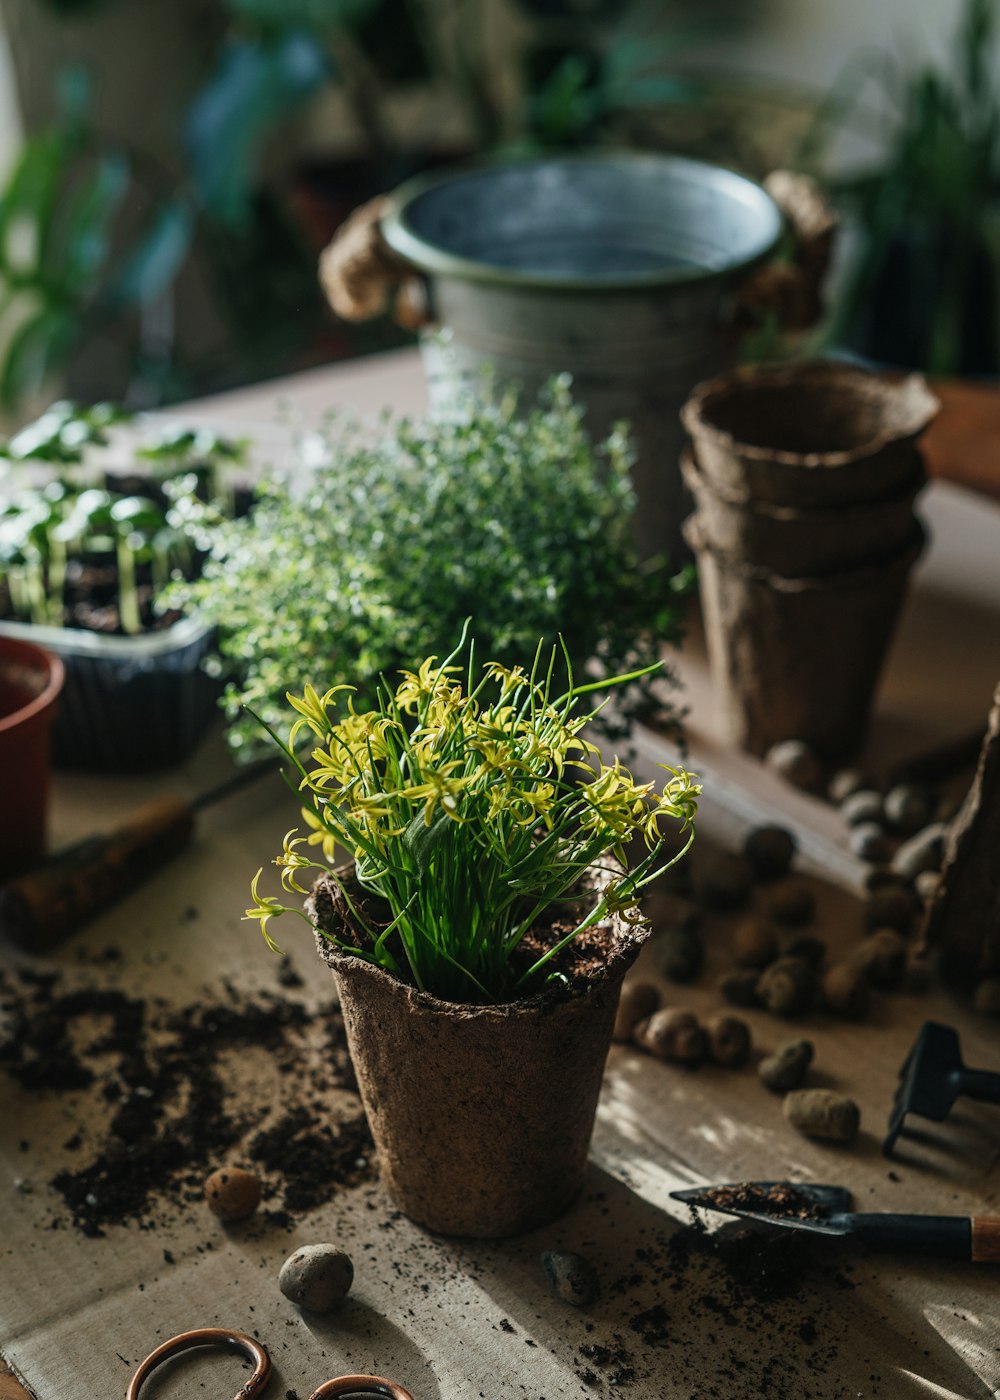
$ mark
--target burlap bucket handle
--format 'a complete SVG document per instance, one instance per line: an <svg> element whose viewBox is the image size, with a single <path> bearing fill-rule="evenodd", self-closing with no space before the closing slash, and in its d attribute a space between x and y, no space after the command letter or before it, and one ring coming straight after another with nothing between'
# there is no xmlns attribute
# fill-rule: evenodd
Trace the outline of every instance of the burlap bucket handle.
<svg viewBox="0 0 1000 1400"><path fill-rule="evenodd" d="M822 312L822 286L830 263L838 220L836 212L812 177L786 170L776 170L764 179L764 187L784 216L791 237L792 255L787 261L772 261L759 268L739 289L736 297L737 309L742 319L760 320L762 316L773 315L784 329L791 331L806 330L818 321Z"/></svg>
<svg viewBox="0 0 1000 1400"><path fill-rule="evenodd" d="M381 232L381 221L390 206L390 196L382 194L359 206L339 228L320 256L319 271L321 285L334 312L346 321L364 321L388 312L406 329L416 329L431 322L424 281L408 262L390 249Z"/></svg>
<svg viewBox="0 0 1000 1400"><path fill-rule="evenodd" d="M739 290L736 300L738 318L759 320L762 315L774 315L786 330L803 330L815 323L821 312L821 286L829 264L837 216L812 178L789 171L775 171L764 180L764 186L784 215L792 236L794 251L789 261L772 262L757 270ZM390 207L390 196L382 194L356 209L340 228L320 257L320 280L331 307L343 320L362 321L389 311L401 325L413 330L433 321L422 276L388 247L381 230L381 220Z"/></svg>

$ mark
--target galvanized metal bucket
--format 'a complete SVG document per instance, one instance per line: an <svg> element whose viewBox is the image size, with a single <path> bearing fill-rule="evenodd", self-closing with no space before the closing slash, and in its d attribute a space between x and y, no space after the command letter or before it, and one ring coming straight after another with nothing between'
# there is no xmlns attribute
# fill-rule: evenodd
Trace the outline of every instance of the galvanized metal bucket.
<svg viewBox="0 0 1000 1400"><path fill-rule="evenodd" d="M517 382L531 396L553 373L569 371L593 432L603 435L618 419L630 420L640 455L633 477L640 504L635 527L641 553L683 553L679 526L687 510L678 464L683 438L678 412L694 384L726 367L735 357L738 339L726 325L726 298L775 248L784 227L780 210L762 187L730 171L683 158L648 154L600 154L488 166L410 182L396 191L382 220L382 234L391 251L426 277L432 318L445 332L424 332L423 349L433 405L443 410L481 384L488 368L498 383Z"/></svg>

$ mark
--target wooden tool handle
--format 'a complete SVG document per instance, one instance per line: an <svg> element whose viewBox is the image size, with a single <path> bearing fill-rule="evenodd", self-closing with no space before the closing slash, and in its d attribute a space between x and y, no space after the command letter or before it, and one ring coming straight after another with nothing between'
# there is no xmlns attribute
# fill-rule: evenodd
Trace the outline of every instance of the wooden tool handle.
<svg viewBox="0 0 1000 1400"><path fill-rule="evenodd" d="M0 930L28 952L44 951L131 891L173 858L188 843L194 828L194 816L190 805L168 796L152 802L138 811L130 820L106 836L93 838L8 884L0 894Z"/></svg>
<svg viewBox="0 0 1000 1400"><path fill-rule="evenodd" d="M985 1217L971 1217L971 1257L974 1262L1000 1263L1000 1217Z"/></svg>
<svg viewBox="0 0 1000 1400"><path fill-rule="evenodd" d="M16 1379L4 1363L0 1360L0 1400L33 1400L29 1393Z"/></svg>

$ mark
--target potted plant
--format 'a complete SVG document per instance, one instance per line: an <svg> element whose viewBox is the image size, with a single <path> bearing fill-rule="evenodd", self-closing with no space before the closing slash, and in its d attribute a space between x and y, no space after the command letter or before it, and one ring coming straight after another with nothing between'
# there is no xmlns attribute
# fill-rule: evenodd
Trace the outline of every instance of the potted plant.
<svg viewBox="0 0 1000 1400"><path fill-rule="evenodd" d="M16 874L39 862L45 856L50 757L50 733L65 673L59 658L31 643L0 635L0 770L4 779L4 799L0 807L0 879Z"/></svg>
<svg viewBox="0 0 1000 1400"><path fill-rule="evenodd" d="M595 713L578 705L597 685L616 687L629 676L557 690L553 680L556 655L537 650L531 672L493 662L479 666L464 645L438 665L432 655L393 686L383 679L370 708L357 710L347 685L287 697L297 715L286 744L268 729L292 766L310 834L288 833L279 864L285 890L303 893L302 872L320 871L303 916L312 926L336 980L354 1064L387 1189L405 1212L431 1230L495 1238L533 1228L569 1207L579 1190L621 982L650 929L637 910L642 889L678 858L677 831L691 837L699 784L688 772L671 770L663 788L637 783L617 759L606 764L582 733ZM257 871L250 910L273 948L268 923L290 907L261 892ZM296 757L296 738L304 730L316 746L305 764ZM641 836L642 855L630 869L626 847ZM348 868L330 869L336 848L352 857Z"/></svg>
<svg viewBox="0 0 1000 1400"><path fill-rule="evenodd" d="M178 761L192 748L214 713L219 686L201 668L212 639L209 624L192 612L160 608L160 599L170 578L196 574L203 556L207 523L216 510L201 499L220 474L219 462L242 458L242 448L209 434L168 435L131 448L126 476L97 457L109 444L109 429L126 416L104 404L86 409L59 403L0 449L7 462L6 480L0 483L0 635L36 642L61 656L66 668L66 688L53 736L54 761L68 766L115 771L141 771Z"/></svg>
<svg viewBox="0 0 1000 1400"><path fill-rule="evenodd" d="M621 428L600 444L590 439L566 381L554 381L528 412L516 409L513 396L472 404L453 418L397 423L376 440L331 434L324 460L289 479L261 481L251 516L218 524L199 581L173 589L172 602L194 608L216 627L222 664L234 678L226 692L230 743L238 753L251 753L260 743L260 728L247 716L247 706L273 725L281 724L288 689L300 690L321 667L331 684L352 682L368 695L376 681L429 651L446 652L468 616L484 652L509 665L561 634L578 673L594 658L607 673L641 669L660 659L664 647L680 640L690 572L675 573L664 558L639 562L631 530L635 499L630 477L631 445ZM656 707L658 723L669 717L664 687L645 677L628 687L627 704L634 708Z"/></svg>
<svg viewBox="0 0 1000 1400"><path fill-rule="evenodd" d="M865 55L864 65L852 64L832 91L805 142L802 160L818 169L833 197L854 217L850 254L826 333L827 343L848 347L877 362L926 370L937 375L995 374L1000 366L1000 322L998 318L997 201L1000 190L1000 108L993 71L998 15L995 0L964 0L954 43L954 59L947 67L928 64L908 72L890 55ZM843 173L831 172L830 146L845 134L878 139L881 149L868 167Z"/></svg>

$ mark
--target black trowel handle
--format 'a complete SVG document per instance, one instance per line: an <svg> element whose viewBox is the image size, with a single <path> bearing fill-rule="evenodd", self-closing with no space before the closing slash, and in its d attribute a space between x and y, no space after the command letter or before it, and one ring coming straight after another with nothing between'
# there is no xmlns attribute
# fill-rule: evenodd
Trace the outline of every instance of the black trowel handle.
<svg viewBox="0 0 1000 1400"><path fill-rule="evenodd" d="M958 1095L989 1103L1000 1104L1000 1073L981 1070L972 1070L963 1068L954 1075Z"/></svg>
<svg viewBox="0 0 1000 1400"><path fill-rule="evenodd" d="M986 1263L1000 1263L1000 1218L879 1213L852 1215L850 1234L875 1250L916 1252L930 1257L954 1258Z"/></svg>

